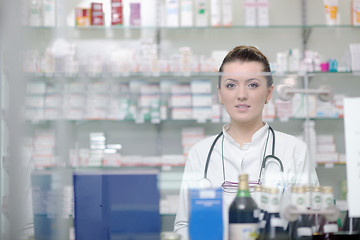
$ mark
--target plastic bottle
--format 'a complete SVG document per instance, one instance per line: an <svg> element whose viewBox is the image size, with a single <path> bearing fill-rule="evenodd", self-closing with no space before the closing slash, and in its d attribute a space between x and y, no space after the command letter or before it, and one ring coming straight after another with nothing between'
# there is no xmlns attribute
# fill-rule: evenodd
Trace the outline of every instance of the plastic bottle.
<svg viewBox="0 0 360 240"><path fill-rule="evenodd" d="M311 240L312 238L312 231L311 224L306 214L299 214L298 219L294 222L290 224L290 231L291 239L304 240ZM305 212L307 209L306 199L305 192L305 188L302 186L293 186L291 189L291 204L297 207L298 211L301 212Z"/></svg>
<svg viewBox="0 0 360 240"><path fill-rule="evenodd" d="M278 188L268 188L268 198L269 200L267 206L266 213L264 217L265 226L260 233L260 240L267 240L272 239L281 240L290 239L286 222L280 218L280 196Z"/></svg>

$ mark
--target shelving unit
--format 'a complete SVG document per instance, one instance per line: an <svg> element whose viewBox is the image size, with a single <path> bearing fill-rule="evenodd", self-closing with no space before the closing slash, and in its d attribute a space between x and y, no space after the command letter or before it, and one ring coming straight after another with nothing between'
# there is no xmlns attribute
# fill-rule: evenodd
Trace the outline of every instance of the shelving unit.
<svg viewBox="0 0 360 240"><path fill-rule="evenodd" d="M108 51L104 46L115 44L137 48L141 39L148 39L158 47L158 57L168 59L174 54L178 54L180 47L190 46L194 55L209 57L212 50L228 50L239 44L249 44L258 46L272 62L276 62L276 52L285 51L291 48L297 48L303 51L308 49L319 51L324 59L333 58L342 59L350 43L359 42L360 27L350 26L347 14L342 14L343 24L335 26L328 26L324 24L322 4L303 0L296 3L284 0L282 1L270 1L270 26L263 27L257 26L253 27L245 26L243 22L243 16L234 16L235 25L231 27L164 27L150 26L142 27L120 26L103 26L81 27L68 26L52 27L23 27L23 32L29 37L25 47L43 53L59 36L78 46L77 56L79 61L85 59L88 53L101 55L104 60ZM56 159L54 166L42 169L34 169L34 173L51 172L60 177L65 185L71 185L71 173L76 170L96 169L100 171L110 169L117 169L118 167L97 166L93 167L69 167L69 150L76 147L89 148L89 132L105 132L110 143L122 143L121 153L125 156L137 155L144 156L183 155L181 139L181 129L185 127L203 127L207 136L217 134L221 129L223 122L213 122L209 119L172 120L171 118L154 123L149 120L140 123L134 119L128 120L97 118L77 120L62 118L52 119L25 119L26 130L25 137L32 137L36 131L53 131L57 145L53 148ZM97 81L101 82L108 81L114 83L128 83L135 79L143 79L150 83L158 84L167 79L172 79L182 83L189 83L194 79L210 79L212 86L212 94L216 97L217 73L212 71L196 72L135 72L129 71L124 73L105 70L97 73L82 71L72 73L60 72L26 72L23 79L28 83L40 82L49 85L59 85L60 96L65 83L81 81L87 83ZM294 72L274 73L275 87L289 77L294 78L296 87L308 89L316 89L323 85L330 86L336 94L345 94L350 97L359 96L360 78L359 73L343 72L310 72L306 73ZM274 119L269 120L274 129L300 136L303 132L303 121L313 120L318 134L334 134L337 148L340 153L345 153L343 118L315 117L305 116L300 118ZM168 195L177 195L184 166L171 166L166 165L144 166L160 169L159 184L163 199ZM344 163L319 163L317 169L321 185L329 184L335 187L335 196L341 196L338 179L344 180L346 175ZM175 213L162 214L163 220L163 231L171 230ZM2 163L1 177L2 181L1 196L7 195L7 171ZM7 156L4 130L1 137L2 157ZM3 231L7 228L6 217L2 213L1 222ZM328 178L329 171L336 174L340 179ZM11 80L5 76L0 78L2 85ZM7 110L3 98L2 103L3 114ZM341 6L346 10L345 5L351 1L343 1ZM237 2L234 9L241 8L241 2ZM2 128L6 129L6 124L2 122ZM7 93L2 86L2 94ZM276 91L273 98L277 99ZM283 9L289 10L286 14Z"/></svg>

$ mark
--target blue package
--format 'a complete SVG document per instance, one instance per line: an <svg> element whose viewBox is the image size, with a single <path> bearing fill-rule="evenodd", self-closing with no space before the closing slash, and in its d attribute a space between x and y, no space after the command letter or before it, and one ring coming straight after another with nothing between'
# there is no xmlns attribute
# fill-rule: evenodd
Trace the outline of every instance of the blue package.
<svg viewBox="0 0 360 240"><path fill-rule="evenodd" d="M190 239L195 240L219 240L223 239L223 199L222 195L223 193L222 189L189 189L189 233Z"/></svg>
<svg viewBox="0 0 360 240"><path fill-rule="evenodd" d="M161 217L159 211L160 191L159 193L157 178L157 170L147 169L139 169L137 170L125 169L123 171L119 170L80 171L74 173L73 177L74 183L74 193L75 215L74 223L75 229L75 236L77 240L115 240L119 239L124 240L159 240L161 229Z"/></svg>

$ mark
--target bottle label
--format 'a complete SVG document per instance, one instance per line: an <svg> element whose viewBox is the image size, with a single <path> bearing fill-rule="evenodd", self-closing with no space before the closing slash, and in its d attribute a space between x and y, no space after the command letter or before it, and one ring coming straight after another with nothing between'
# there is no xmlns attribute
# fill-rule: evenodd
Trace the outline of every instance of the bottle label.
<svg viewBox="0 0 360 240"><path fill-rule="evenodd" d="M254 209L253 213L253 217L259 219L260 213L260 209Z"/></svg>
<svg viewBox="0 0 360 240"><path fill-rule="evenodd" d="M270 225L273 227L283 227L284 229L285 224L284 220L280 218L272 217L270 220Z"/></svg>
<svg viewBox="0 0 360 240"><path fill-rule="evenodd" d="M259 217L259 221L263 220L264 218L264 212L260 212Z"/></svg>
<svg viewBox="0 0 360 240"><path fill-rule="evenodd" d="M298 237L305 236L312 236L312 229L309 227L300 227L297 229L297 233Z"/></svg>
<svg viewBox="0 0 360 240"><path fill-rule="evenodd" d="M334 223L330 223L332 224L325 224L323 228L324 229L324 233L331 233L338 232L339 230L338 225Z"/></svg>
<svg viewBox="0 0 360 240"><path fill-rule="evenodd" d="M229 240L234 240L238 239L245 240L254 240L258 238L258 224L256 223L233 223L229 224Z"/></svg>

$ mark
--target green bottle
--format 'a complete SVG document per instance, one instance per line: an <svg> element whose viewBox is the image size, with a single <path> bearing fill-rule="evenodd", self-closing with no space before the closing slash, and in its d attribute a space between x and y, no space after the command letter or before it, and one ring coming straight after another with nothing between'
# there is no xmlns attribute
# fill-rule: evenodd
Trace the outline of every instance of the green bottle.
<svg viewBox="0 0 360 240"><path fill-rule="evenodd" d="M229 240L235 240L242 239L250 240L257 239L258 237L259 210L254 200L250 195L248 184L248 174L243 174L239 176L239 182L237 195L230 206L229 211Z"/></svg>

